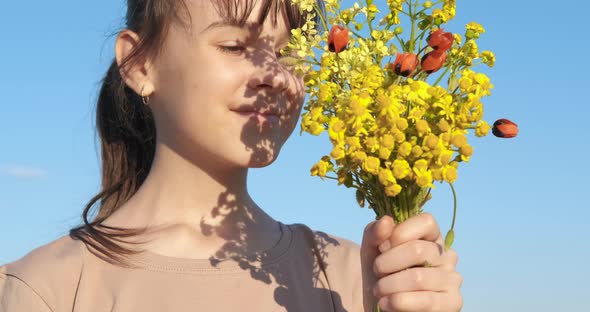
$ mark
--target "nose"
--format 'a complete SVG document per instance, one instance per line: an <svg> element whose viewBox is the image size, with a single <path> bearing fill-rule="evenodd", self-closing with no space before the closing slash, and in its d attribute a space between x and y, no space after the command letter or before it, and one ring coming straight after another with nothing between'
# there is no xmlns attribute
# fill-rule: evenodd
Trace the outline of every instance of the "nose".
<svg viewBox="0 0 590 312"><path fill-rule="evenodd" d="M266 92L271 92L275 94L281 93L288 89L289 85L288 74L285 68L278 62L277 57L273 55L274 56L267 57L265 61L260 65L255 67L254 72L251 76L248 82L248 87L254 90L267 89Z"/></svg>

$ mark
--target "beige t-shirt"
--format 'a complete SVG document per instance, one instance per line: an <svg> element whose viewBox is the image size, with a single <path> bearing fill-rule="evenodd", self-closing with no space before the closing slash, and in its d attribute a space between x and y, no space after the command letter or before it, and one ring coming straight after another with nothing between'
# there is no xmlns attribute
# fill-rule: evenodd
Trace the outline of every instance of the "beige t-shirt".
<svg viewBox="0 0 590 312"><path fill-rule="evenodd" d="M132 256L131 260L143 267L130 269L108 263L91 253L84 243L72 239L67 235L31 251L21 259L0 267L0 312L38 311L42 312L83 311L143 312L158 311L287 311L291 312L362 311L362 281L360 259L360 246L352 241L319 231L315 231L303 224L286 225L279 222L282 232L279 242L272 248L260 254L239 260L231 259L216 263L206 259L175 258L147 252Z"/></svg>

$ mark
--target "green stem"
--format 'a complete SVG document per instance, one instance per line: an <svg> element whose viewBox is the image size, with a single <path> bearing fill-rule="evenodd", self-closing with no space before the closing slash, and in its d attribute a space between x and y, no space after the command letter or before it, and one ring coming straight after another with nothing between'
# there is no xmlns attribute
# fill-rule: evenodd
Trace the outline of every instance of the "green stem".
<svg viewBox="0 0 590 312"><path fill-rule="evenodd" d="M317 3L314 4L314 9L316 12L316 14L320 16L320 20L321 20L324 27L324 31L330 31L330 28L329 30L328 25L324 15L323 16L322 12Z"/></svg>
<svg viewBox="0 0 590 312"><path fill-rule="evenodd" d="M411 20L411 33L409 47L408 47L410 51L408 52L412 52L414 51L414 47L415 29L415 17L412 13L413 0L409 0L411 1L408 1L409 13Z"/></svg>
<svg viewBox="0 0 590 312"><path fill-rule="evenodd" d="M433 87L437 85L440 81L446 74L449 70L451 66L449 65L436 81L434 82L432 86L433 86Z"/></svg>
<svg viewBox="0 0 590 312"><path fill-rule="evenodd" d="M348 27L349 31L357 37L360 38L364 38L363 36L356 32L350 27L349 28Z"/></svg>
<svg viewBox="0 0 590 312"><path fill-rule="evenodd" d="M454 228L456 217L457 202L456 193L454 187L452 183L449 183L450 186L453 194L454 204L453 217L452 221L451 230L455 229Z"/></svg>
<svg viewBox="0 0 590 312"><path fill-rule="evenodd" d="M367 13L367 24L369 28L369 35L372 36L373 29L372 24L373 19L371 19L369 20L368 14L369 16L368 10ZM367 9L369 5L368 1L365 1L365 2L367 6Z"/></svg>
<svg viewBox="0 0 590 312"><path fill-rule="evenodd" d="M439 1L437 1L431 4L433 5L429 8L425 8L421 10L418 13L417 11L417 16L425 11L434 7L435 6L444 2L443 0Z"/></svg>

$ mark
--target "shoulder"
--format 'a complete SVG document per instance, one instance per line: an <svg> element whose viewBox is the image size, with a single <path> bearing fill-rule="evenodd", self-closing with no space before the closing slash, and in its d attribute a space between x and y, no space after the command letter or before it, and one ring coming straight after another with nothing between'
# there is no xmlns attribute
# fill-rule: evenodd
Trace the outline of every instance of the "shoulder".
<svg viewBox="0 0 590 312"><path fill-rule="evenodd" d="M306 245L314 247L313 249L316 254L316 259L320 259L321 270L325 275L327 286L338 296L334 296L334 300L344 307L346 311L362 311L362 277L361 254L361 246L355 242L349 239L322 231L313 229L304 224L297 223L289 225L296 234L303 237L302 240L306 242Z"/></svg>
<svg viewBox="0 0 590 312"><path fill-rule="evenodd" d="M360 261L360 245L349 239L322 231L313 229L306 225L301 223L297 223L289 225L297 235L301 236L307 244L314 245L323 256L331 262L343 262L352 264L356 264L357 260Z"/></svg>
<svg viewBox="0 0 590 312"><path fill-rule="evenodd" d="M11 295L17 287L20 293L29 292L31 296L40 298L50 308L61 307L70 295L73 295L82 270L84 259L84 243L72 239L68 234L55 240L34 249L21 258L13 262L0 266L0 297L3 301L10 299L5 297Z"/></svg>

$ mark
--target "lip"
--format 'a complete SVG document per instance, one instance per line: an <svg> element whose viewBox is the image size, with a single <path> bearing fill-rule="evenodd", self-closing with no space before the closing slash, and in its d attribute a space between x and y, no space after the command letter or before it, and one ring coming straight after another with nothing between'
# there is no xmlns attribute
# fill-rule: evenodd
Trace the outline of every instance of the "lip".
<svg viewBox="0 0 590 312"><path fill-rule="evenodd" d="M276 114L270 112L248 111L232 111L245 118L249 119L255 117L258 121L277 122L279 121L279 116Z"/></svg>

